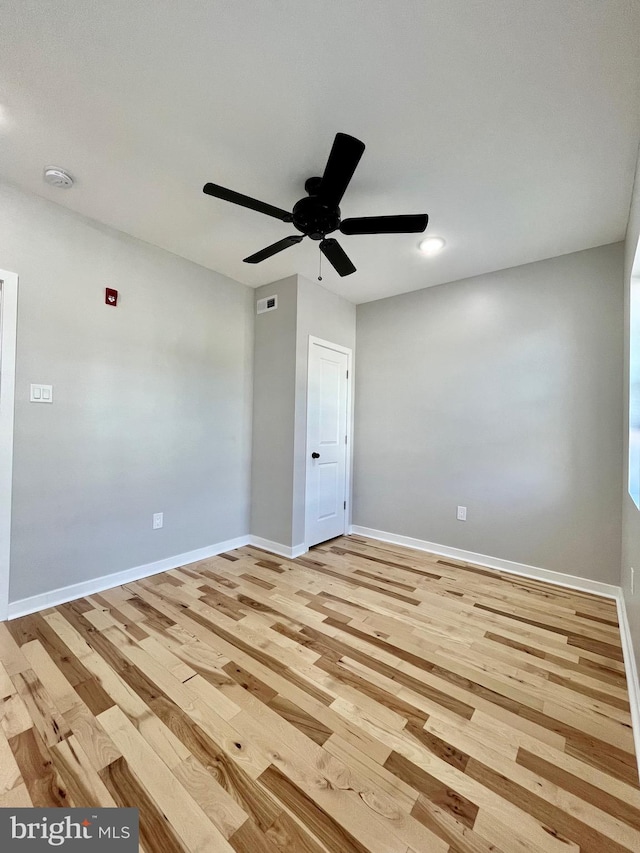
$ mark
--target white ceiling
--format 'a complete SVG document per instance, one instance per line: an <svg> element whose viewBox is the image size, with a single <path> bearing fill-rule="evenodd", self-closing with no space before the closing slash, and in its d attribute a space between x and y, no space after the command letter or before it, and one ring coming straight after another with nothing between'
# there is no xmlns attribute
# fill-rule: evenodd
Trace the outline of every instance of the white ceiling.
<svg viewBox="0 0 640 853"><path fill-rule="evenodd" d="M255 287L297 272L314 279L318 270L318 244L308 240L254 267L242 263L242 258L295 231L292 226L201 194L203 183L211 181L288 209L304 194L304 179L322 172L336 131L362 138L368 147L342 205L343 217L429 212L429 232L446 237L447 249L434 259L417 252L418 235L342 236L340 240L359 270L342 280L323 262L323 285L357 303L620 240L624 237L640 128L640 2L633 0L270 0L3 0L0 13L0 178ZM42 184L44 165L66 167L78 180L70 191L55 190Z"/></svg>

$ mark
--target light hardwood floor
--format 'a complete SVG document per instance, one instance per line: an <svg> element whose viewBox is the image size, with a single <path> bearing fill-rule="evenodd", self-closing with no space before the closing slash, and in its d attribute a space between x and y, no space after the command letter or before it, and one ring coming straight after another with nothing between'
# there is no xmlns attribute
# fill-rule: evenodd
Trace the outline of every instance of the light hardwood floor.
<svg viewBox="0 0 640 853"><path fill-rule="evenodd" d="M186 850L269 853L619 853L640 850L640 796L615 603L595 596L352 536L327 542L293 562L249 547L0 625L0 681L3 710L0 743L0 806L138 806L141 812L141 850L157 853Z"/></svg>

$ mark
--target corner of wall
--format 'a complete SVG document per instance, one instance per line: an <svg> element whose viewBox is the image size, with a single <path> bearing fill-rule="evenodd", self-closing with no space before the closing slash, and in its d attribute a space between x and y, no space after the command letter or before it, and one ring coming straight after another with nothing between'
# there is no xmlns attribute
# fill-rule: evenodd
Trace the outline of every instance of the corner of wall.
<svg viewBox="0 0 640 853"><path fill-rule="evenodd" d="M617 599L618 617L623 653L630 707L633 733L635 745L639 779L640 779L640 685L637 658L627 612L624 590L620 589Z"/></svg>

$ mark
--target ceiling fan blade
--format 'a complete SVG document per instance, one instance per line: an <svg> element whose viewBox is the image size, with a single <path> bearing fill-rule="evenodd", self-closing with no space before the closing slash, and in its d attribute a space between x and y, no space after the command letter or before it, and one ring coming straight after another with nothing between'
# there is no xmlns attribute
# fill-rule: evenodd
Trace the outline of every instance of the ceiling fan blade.
<svg viewBox="0 0 640 853"><path fill-rule="evenodd" d="M301 242L304 238L304 234L287 237L244 259L244 262L254 264L259 263L289 247Z"/></svg>
<svg viewBox="0 0 640 853"><path fill-rule="evenodd" d="M337 132L318 191L318 194L326 205L330 207L338 207L365 149L364 143L349 135Z"/></svg>
<svg viewBox="0 0 640 853"><path fill-rule="evenodd" d="M250 197L212 183L207 183L203 188L204 193L215 197L259 212L273 217L285 222L292 222L292 215L283 209L276 207Z"/></svg>
<svg viewBox="0 0 640 853"><path fill-rule="evenodd" d="M349 235L393 233L420 233L426 229L428 221L428 214L418 214L414 215L382 216L349 218L342 221L340 228L341 233Z"/></svg>
<svg viewBox="0 0 640 853"><path fill-rule="evenodd" d="M326 238L320 242L319 247L325 256L337 271L340 276L346 276L352 274L357 270L338 242L333 238Z"/></svg>

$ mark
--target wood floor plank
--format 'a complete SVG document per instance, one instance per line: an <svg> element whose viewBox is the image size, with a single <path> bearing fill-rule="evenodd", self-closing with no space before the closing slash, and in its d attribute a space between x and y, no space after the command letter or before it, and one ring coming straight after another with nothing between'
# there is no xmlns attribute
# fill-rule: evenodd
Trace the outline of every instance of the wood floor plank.
<svg viewBox="0 0 640 853"><path fill-rule="evenodd" d="M29 669L13 676L14 685L23 701L31 719L47 746L52 746L71 734L70 730L66 721L33 670Z"/></svg>
<svg viewBox="0 0 640 853"><path fill-rule="evenodd" d="M0 725L6 738L9 739L31 728L35 724L25 703L14 686L14 693L3 699L0 708Z"/></svg>
<svg viewBox="0 0 640 853"><path fill-rule="evenodd" d="M244 853L250 851L257 853L278 853L278 849L272 840L263 832L249 819L230 837L229 841L236 853Z"/></svg>
<svg viewBox="0 0 640 853"><path fill-rule="evenodd" d="M444 841L450 844L449 853L502 853L502 848L498 848L495 844L484 839L462 822L456 819L449 809L444 808L421 794L412 809L412 815ZM513 849L512 844L515 839L510 839L510 846L504 848L505 853Z"/></svg>
<svg viewBox="0 0 640 853"><path fill-rule="evenodd" d="M478 806L424 770L415 765L403 756L397 753L392 753L385 763L385 768L400 778L441 809L448 812L460 822L472 829L478 812Z"/></svg>
<svg viewBox="0 0 640 853"><path fill-rule="evenodd" d="M640 836L636 836L636 840L624 845L580 821L561 808L557 807L511 780L472 759L466 770L467 775L475 779L518 807L524 806L527 812L535 816L556 837L572 841L578 845L582 853L600 853L604 850L620 853L634 849L640 841Z"/></svg>
<svg viewBox="0 0 640 853"><path fill-rule="evenodd" d="M30 668L30 664L21 651L8 628L9 623L0 623L0 658L2 661L4 670L11 676Z"/></svg>
<svg viewBox="0 0 640 853"><path fill-rule="evenodd" d="M20 770L16 762L7 739L4 733L0 732L0 797L23 783Z"/></svg>
<svg viewBox="0 0 640 853"><path fill-rule="evenodd" d="M113 742L108 736L94 715L86 705L82 704L81 706L73 708L65 714L65 718L93 767L99 771L118 759L121 754Z"/></svg>
<svg viewBox="0 0 640 853"><path fill-rule="evenodd" d="M372 782L389 796L392 801L397 804L409 814L418 797L418 792L367 755L349 741L334 733L324 745L324 749L345 763L363 778Z"/></svg>
<svg viewBox="0 0 640 853"><path fill-rule="evenodd" d="M219 831L211 822L206 815L135 728L119 708L114 707L103 712L98 719L121 752L136 775L167 818L184 847L193 853L203 853L208 850L232 851L232 849Z"/></svg>
<svg viewBox="0 0 640 853"><path fill-rule="evenodd" d="M237 749L229 756L210 735L193 722L186 712L165 697L160 697L151 703L152 710L185 746L191 754L203 766L213 779L259 827L266 829L277 819L281 810L264 792L255 782L252 774L247 773L240 755L242 749Z"/></svg>
<svg viewBox="0 0 640 853"><path fill-rule="evenodd" d="M35 727L22 732L9 740L9 744L26 785L31 799L34 806L43 808L56 807L71 807L75 804L69 795L66 787L56 769L49 750Z"/></svg>
<svg viewBox="0 0 640 853"><path fill-rule="evenodd" d="M0 660L0 700L8 697L16 692L16 690L9 674Z"/></svg>
<svg viewBox="0 0 640 853"><path fill-rule="evenodd" d="M277 768L271 766L260 776L260 782L284 805L291 809L311 831L315 835L322 841L331 853L367 853L368 849L353 835L333 819L294 783Z"/></svg>
<svg viewBox="0 0 640 853"><path fill-rule="evenodd" d="M148 851L162 851L162 853L184 853L184 848L178 839L167 818L160 810L143 785L129 767L125 759L121 756L100 771L101 778L119 807L130 807L135 804L139 811L139 824L140 840Z"/></svg>
<svg viewBox="0 0 640 853"><path fill-rule="evenodd" d="M185 760L172 768L173 773L182 785L198 804L224 837L228 839L249 819L247 814L217 781L213 775L190 753Z"/></svg>
<svg viewBox="0 0 640 853"><path fill-rule="evenodd" d="M22 645L22 652L28 660L33 671L44 687L57 709L63 714L80 703L81 700L72 685L58 668L53 659L47 652L41 641L37 639Z"/></svg>
<svg viewBox="0 0 640 853"><path fill-rule="evenodd" d="M6 791L0 795L0 808L9 808L13 809L20 808L30 808L34 805L32 801L28 790L24 783L20 783L19 785Z"/></svg>
<svg viewBox="0 0 640 853"><path fill-rule="evenodd" d="M302 821L296 821L284 810L273 824L266 830L265 835L281 853L325 853L326 847L320 843L316 837L312 836L309 828L303 825ZM239 849L244 853L241 847Z"/></svg>
<svg viewBox="0 0 640 853"><path fill-rule="evenodd" d="M547 760L524 749L519 749L516 762L555 784L559 787L574 794L580 799L593 805L619 820L640 831L640 809L633 806L605 790L575 776Z"/></svg>
<svg viewBox="0 0 640 853"><path fill-rule="evenodd" d="M101 807L115 807L115 801L105 786L97 771L91 763L76 737L72 736L54 745L49 751L54 765L64 783L76 807L89 807L97 805Z"/></svg>
<svg viewBox="0 0 640 853"><path fill-rule="evenodd" d="M356 831L367 848L375 841L387 852L403 853L411 840L415 840L418 833L421 837L422 845L436 853L444 853L439 844L430 834L425 838L407 817L402 815L387 799L384 793L376 791L373 782L362 783L351 769L311 742L299 737L290 744L285 743L281 735L268 721L269 714L262 718L257 717L248 711L242 713L242 727L254 741L258 742L264 738L263 731L269 731L268 739L275 747L273 754L274 763L269 769L284 774L302 795L350 833ZM257 780L264 784L264 772Z"/></svg>
<svg viewBox="0 0 640 853"><path fill-rule="evenodd" d="M640 789L615 601L592 594L353 535L322 543L295 561L248 546L0 625L0 807L89 805L140 807L141 853L575 853L636 853L640 848Z"/></svg>

